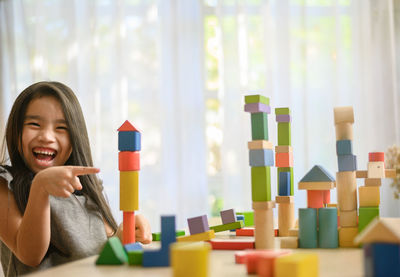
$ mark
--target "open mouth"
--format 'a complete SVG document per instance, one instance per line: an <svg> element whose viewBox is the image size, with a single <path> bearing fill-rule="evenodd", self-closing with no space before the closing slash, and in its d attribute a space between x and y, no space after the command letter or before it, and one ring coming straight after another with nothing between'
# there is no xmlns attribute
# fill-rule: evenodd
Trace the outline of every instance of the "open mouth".
<svg viewBox="0 0 400 277"><path fill-rule="evenodd" d="M57 151L50 149L43 150L41 149L33 149L33 154L37 160L44 162L48 162L52 161L55 157L57 153Z"/></svg>

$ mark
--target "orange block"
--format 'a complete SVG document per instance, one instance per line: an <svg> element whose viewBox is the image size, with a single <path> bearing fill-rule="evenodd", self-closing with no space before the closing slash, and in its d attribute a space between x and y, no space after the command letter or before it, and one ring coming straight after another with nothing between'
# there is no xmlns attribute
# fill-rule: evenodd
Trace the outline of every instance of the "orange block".
<svg viewBox="0 0 400 277"><path fill-rule="evenodd" d="M310 208L323 208L325 205L330 203L330 190L307 190L307 207Z"/></svg>
<svg viewBox="0 0 400 277"><path fill-rule="evenodd" d="M119 171L139 171L140 169L140 152L138 151L120 151L118 157L119 155Z"/></svg>
<svg viewBox="0 0 400 277"><path fill-rule="evenodd" d="M273 277L274 275L274 269L275 259L280 256L289 254L292 253L288 250L282 250L278 252L276 251L275 251L271 253L265 253L260 256L257 261L256 266L256 271L259 277Z"/></svg>
<svg viewBox="0 0 400 277"><path fill-rule="evenodd" d="M126 244L135 243L135 216L134 212L123 212L123 242L124 246Z"/></svg>
<svg viewBox="0 0 400 277"><path fill-rule="evenodd" d="M293 152L277 152L276 151L275 156L276 167L293 167Z"/></svg>

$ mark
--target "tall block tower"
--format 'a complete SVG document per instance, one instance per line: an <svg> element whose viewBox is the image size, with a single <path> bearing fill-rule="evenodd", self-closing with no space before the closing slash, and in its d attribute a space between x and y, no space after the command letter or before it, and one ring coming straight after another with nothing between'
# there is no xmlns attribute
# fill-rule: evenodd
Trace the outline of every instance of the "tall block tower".
<svg viewBox="0 0 400 277"><path fill-rule="evenodd" d="M120 175L120 209L123 213L123 244L135 243L135 212L139 207L139 179L140 161L141 139L141 134L127 119L118 130L119 167Z"/></svg>

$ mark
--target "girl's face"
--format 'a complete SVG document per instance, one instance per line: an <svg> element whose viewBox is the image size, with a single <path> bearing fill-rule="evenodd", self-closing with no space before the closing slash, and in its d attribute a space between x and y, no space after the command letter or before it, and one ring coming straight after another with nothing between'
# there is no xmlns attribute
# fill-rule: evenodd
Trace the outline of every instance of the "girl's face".
<svg viewBox="0 0 400 277"><path fill-rule="evenodd" d="M72 148L65 118L59 101L54 96L43 96L38 98L33 99L29 104L26 112L22 134L22 152L25 162L30 169L36 173L48 167L64 165L72 153Z"/></svg>

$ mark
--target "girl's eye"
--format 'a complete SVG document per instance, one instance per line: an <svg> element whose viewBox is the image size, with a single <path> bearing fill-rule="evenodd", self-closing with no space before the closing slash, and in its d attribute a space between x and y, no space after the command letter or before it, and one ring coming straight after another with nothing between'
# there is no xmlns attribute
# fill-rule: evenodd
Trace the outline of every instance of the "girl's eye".
<svg viewBox="0 0 400 277"><path fill-rule="evenodd" d="M62 130L68 130L66 126L58 126L57 129Z"/></svg>
<svg viewBox="0 0 400 277"><path fill-rule="evenodd" d="M29 122L25 124L28 125L39 127L40 125L38 123L34 122Z"/></svg>

